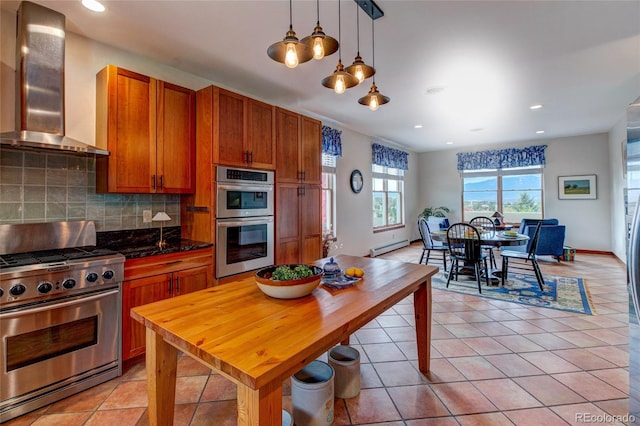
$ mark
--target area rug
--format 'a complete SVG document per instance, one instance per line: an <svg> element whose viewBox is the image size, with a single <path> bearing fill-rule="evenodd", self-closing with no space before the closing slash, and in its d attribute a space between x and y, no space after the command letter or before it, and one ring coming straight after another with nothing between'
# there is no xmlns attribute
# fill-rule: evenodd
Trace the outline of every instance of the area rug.
<svg viewBox="0 0 640 426"><path fill-rule="evenodd" d="M432 288L436 288L470 295L523 304L591 315L595 314L595 308L590 299L590 295L586 284L582 278L573 277L551 276L545 275L544 291L542 293L534 276L510 273L504 288L500 284L488 286L482 279L482 294L478 293L477 281L471 276L459 276L459 281L452 280L448 288L446 288L446 276L440 271L432 279Z"/></svg>

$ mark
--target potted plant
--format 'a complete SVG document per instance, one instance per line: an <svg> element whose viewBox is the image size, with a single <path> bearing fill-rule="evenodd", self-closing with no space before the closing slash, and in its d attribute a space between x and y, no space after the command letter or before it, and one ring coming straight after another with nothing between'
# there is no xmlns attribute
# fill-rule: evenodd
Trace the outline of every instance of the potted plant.
<svg viewBox="0 0 640 426"><path fill-rule="evenodd" d="M442 218L446 217L446 213L450 213L450 209L447 207L442 206L440 207L428 207L423 210L420 216L428 219L430 217L438 217Z"/></svg>

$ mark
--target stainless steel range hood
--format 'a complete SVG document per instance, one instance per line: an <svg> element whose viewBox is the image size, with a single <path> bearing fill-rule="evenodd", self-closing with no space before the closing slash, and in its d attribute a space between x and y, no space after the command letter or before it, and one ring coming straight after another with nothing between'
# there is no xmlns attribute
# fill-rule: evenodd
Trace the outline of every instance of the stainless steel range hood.
<svg viewBox="0 0 640 426"><path fill-rule="evenodd" d="M51 150L80 155L109 155L109 152L65 136L64 97L65 31L65 16L55 11L24 0L18 9L17 22L16 63L16 131L0 134L0 144L5 147L34 150Z"/></svg>

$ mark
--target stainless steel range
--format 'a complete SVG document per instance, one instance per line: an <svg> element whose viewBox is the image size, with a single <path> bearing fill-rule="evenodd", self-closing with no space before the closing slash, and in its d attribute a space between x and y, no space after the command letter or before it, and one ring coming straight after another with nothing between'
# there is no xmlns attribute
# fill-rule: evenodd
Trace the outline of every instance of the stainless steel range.
<svg viewBox="0 0 640 426"><path fill-rule="evenodd" d="M121 288L124 272L124 256L110 250L96 248L96 234L94 222L88 221L32 224L0 225L0 423L121 375Z"/></svg>

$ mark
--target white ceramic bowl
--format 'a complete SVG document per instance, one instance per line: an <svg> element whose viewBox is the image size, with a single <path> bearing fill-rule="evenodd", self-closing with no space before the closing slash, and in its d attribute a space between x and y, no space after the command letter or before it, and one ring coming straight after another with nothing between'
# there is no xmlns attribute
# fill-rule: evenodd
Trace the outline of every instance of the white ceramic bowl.
<svg viewBox="0 0 640 426"><path fill-rule="evenodd" d="M278 265L263 269L255 273L255 277L256 283L260 289L268 296L280 299L291 299L303 297L309 295L319 284L323 275L322 269L315 266L308 266L313 269L315 274L313 276L296 280L289 280L275 281L271 279L271 274Z"/></svg>

